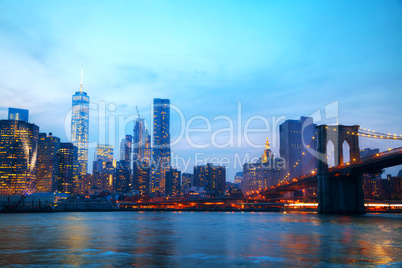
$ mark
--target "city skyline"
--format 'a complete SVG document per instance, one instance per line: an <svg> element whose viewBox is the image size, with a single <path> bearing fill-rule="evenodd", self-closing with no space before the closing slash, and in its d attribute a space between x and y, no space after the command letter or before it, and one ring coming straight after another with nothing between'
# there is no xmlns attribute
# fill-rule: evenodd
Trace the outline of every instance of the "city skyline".
<svg viewBox="0 0 402 268"><path fill-rule="evenodd" d="M212 158L212 163L219 164L215 162L218 157L206 158L202 159L202 158L198 159L198 163L196 158L192 158L186 159L181 160L181 156L176 156L180 160L175 162L175 163L184 164L176 167L174 163L172 165L174 167L179 168L179 171L184 172L192 172L194 166L208 164ZM99 152L99 147L105 146L111 149L111 153L110 157L113 157L114 161L125 160L121 159L121 143L118 147L114 147L113 145L96 143L95 154L94 153L93 163L89 162L87 166L91 166L95 165L95 161L97 160ZM257 154L248 158L241 159L243 158L237 156L234 162L229 162L226 167L230 174L234 173L237 174L238 170L242 170L243 164L250 161L243 161L246 160L254 161L261 156ZM136 124L141 120L141 126L143 129L144 135L147 135L149 140L150 135L148 133L148 129L145 129L144 118L137 114L135 114L136 118L132 121ZM385 169L385 171L382 176L385 177L391 172L396 174L391 175L396 175L400 170L401 165ZM297 120L288 119L288 120L279 122L280 124L278 130L278 134L277 136L280 141L281 132L279 131L281 126L288 122L300 122ZM364 149L379 149L372 146L366 147L365 148L363 144L360 149L364 151ZM199 148L193 148L193 152L195 155L200 154L203 158L203 154L198 153ZM227 181L234 181L234 176L229 176ZM399 140L394 141L390 140L389 143L396 144L395 142L399 142ZM274 154L279 157L283 157L279 152ZM237 169L232 167L233 164L240 166ZM92 172L92 168L87 171L90 175ZM311 124L313 118L308 118L306 119L311 120L309 124ZM306 118L302 116L300 120L305 120ZM133 146L133 152L135 155L135 146ZM345 152L347 158L350 152ZM155 150L153 146L149 148L152 152L152 149ZM214 132L217 133L221 131L219 129ZM338 124L339 122L334 123L332 119L332 124ZM134 136L136 132L136 128L134 128ZM307 130L311 134L312 130ZM126 134L126 138L131 135ZM293 163L297 160L289 161ZM329 155L330 159L334 156ZM14 108L13 109L20 110L22 109ZM258 149L260 153L261 155L261 149ZM218 158L218 162L222 160ZM41 134L44 131L40 130ZM173 156L176 153L173 151ZM223 159L224 160L228 157L224 157ZM161 99L156 98L157 101ZM170 101L168 100L161 100L164 101ZM305 126L308 128L310 125ZM120 156L120 157L116 157L116 155ZM154 109L154 114L156 111ZM185 168L183 171L183 166ZM153 106L155 106L155 102ZM153 123L156 124L156 122ZM180 162L183 161L183 163ZM399 134L398 137L399 139ZM154 156L149 156L152 157Z"/></svg>
<svg viewBox="0 0 402 268"><path fill-rule="evenodd" d="M402 231L400 222L402 213L402 0L253 0L128 0L14 1L0 0L0 227L0 266L30 266L247 267L302 267L396 266L402 264Z"/></svg>
<svg viewBox="0 0 402 268"><path fill-rule="evenodd" d="M85 88L95 104L104 101L116 108L108 114L128 116L136 114L134 105L138 105L144 118L151 118L152 98L169 98L188 117L202 115L212 121L215 116L226 115L236 121L238 100L242 105L243 118L261 114L267 118L284 116L291 119L307 116L335 101L339 102L339 124L359 124L363 127L401 134L402 128L399 123L402 117L399 107L401 80L401 5L399 1L339 3L330 1L325 3L315 2L298 3L292 2L271 3L195 3L183 3L165 4L158 2L148 3L107 4L100 6L75 4L68 8L61 3L37 4L25 3L26 9L12 3L2 2L0 6L7 11L0 24L2 59L7 69L0 73L2 98L0 102L0 116L5 119L8 107L17 107L30 110L31 121L41 127L41 132L52 133L66 143L65 118L72 105L67 100L78 88L80 64L84 64L86 71ZM252 157L260 156L260 150L243 146L238 148L224 150L216 148L199 149L207 156L222 156L235 152L250 153ZM97 118L97 111L91 112L90 142L96 141L99 126L103 119ZM271 134L255 134L255 141L264 145L267 136L272 142L272 152L279 154L279 143L274 140ZM185 142L172 147L172 151L186 157L191 156L191 146ZM178 122L172 113L172 137L177 136ZM126 132L115 138L114 149L126 134L133 133L130 125ZM201 144L210 139L210 134L198 134ZM213 129L225 127L225 121L215 121ZM380 146L361 143L362 148L376 148ZM228 179L232 180L238 168L228 173ZM146 19L154 11L156 18L153 22ZM210 20L205 22L204 14L209 14ZM23 27L29 22L31 32ZM93 150L89 154L91 164Z"/></svg>

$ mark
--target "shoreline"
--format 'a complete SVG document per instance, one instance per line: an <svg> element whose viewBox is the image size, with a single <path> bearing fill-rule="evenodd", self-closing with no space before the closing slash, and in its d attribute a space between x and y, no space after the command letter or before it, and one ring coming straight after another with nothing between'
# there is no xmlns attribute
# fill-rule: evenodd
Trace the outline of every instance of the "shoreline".
<svg viewBox="0 0 402 268"><path fill-rule="evenodd" d="M0 211L0 214L5 214L28 213L53 213L76 212L129 212L233 212L260 212L292 214L302 213L306 213L317 214L317 210L288 210L280 209L274 208L276 209L244 209L240 210L220 209L167 209L126 209L104 210L43 210L32 210L26 211L22 210L18 211ZM396 210L384 211L378 210L380 211L366 211L365 214L375 214L379 213L384 214L402 214L402 210ZM330 215L365 215L363 214L327 214Z"/></svg>

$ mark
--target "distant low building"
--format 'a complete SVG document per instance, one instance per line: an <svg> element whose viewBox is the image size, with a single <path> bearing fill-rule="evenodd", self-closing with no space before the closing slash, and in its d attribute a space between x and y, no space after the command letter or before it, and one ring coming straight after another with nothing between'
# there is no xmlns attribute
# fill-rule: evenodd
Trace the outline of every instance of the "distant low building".
<svg viewBox="0 0 402 268"><path fill-rule="evenodd" d="M381 173L362 173L363 185L364 199L374 200L378 200L382 199L383 193L382 188L382 184ZM365 149L360 150L360 158L363 158L371 156L376 154L379 153L379 149L363 148Z"/></svg>
<svg viewBox="0 0 402 268"><path fill-rule="evenodd" d="M0 196L0 209L4 209L8 207L12 207L18 210L31 210L48 209L59 201L59 200L66 199L71 196L69 194L61 193L34 193L23 197L21 195L5 196Z"/></svg>
<svg viewBox="0 0 402 268"><path fill-rule="evenodd" d="M367 148L360 150L360 158L363 158L371 156L376 154L379 153L379 149L378 148L374 149Z"/></svg>
<svg viewBox="0 0 402 268"><path fill-rule="evenodd" d="M189 197L192 198L196 198L205 197L205 188L203 187L199 187L193 186L185 190L185 192L184 195Z"/></svg>
<svg viewBox="0 0 402 268"><path fill-rule="evenodd" d="M398 201L402 200L402 177L395 177L388 175L386 179L381 179L381 173L372 174L365 173L363 176L363 184L364 198L370 200L393 200Z"/></svg>

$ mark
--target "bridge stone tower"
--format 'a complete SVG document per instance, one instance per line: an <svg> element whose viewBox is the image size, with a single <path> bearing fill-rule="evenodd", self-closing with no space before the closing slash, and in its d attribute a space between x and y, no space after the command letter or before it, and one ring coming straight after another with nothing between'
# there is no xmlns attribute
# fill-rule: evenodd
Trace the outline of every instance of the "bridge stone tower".
<svg viewBox="0 0 402 268"><path fill-rule="evenodd" d="M358 137L357 135L359 127L358 125L350 126L337 125L333 126L322 125L317 127L318 149L318 168L317 172L318 186L318 202L319 200L318 212L324 214L345 213L360 214L365 213L364 203L363 186L361 174L353 174L347 171L342 173L329 172L327 154L327 145L330 140L334 145L335 167L343 163L343 144L345 140L350 148L350 162L360 162L360 153Z"/></svg>

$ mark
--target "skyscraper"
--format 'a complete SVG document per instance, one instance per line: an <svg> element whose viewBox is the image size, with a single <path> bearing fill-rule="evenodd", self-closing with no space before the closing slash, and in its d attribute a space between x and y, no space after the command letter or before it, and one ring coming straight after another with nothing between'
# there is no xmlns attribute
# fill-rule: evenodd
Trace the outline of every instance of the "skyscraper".
<svg viewBox="0 0 402 268"><path fill-rule="evenodd" d="M133 189L139 191L140 196L141 195L149 195L150 180L151 174L151 169L150 162L145 160L141 161L140 162L139 160L134 162L133 167Z"/></svg>
<svg viewBox="0 0 402 268"><path fill-rule="evenodd" d="M145 122L143 118L139 117L136 119L134 127L133 146L133 189L139 191L140 195L148 195L149 193L151 170L151 141L150 136L148 130L145 126Z"/></svg>
<svg viewBox="0 0 402 268"><path fill-rule="evenodd" d="M166 171L170 166L170 159L171 155L170 144L170 100L166 99L154 98L153 108L154 112L153 117L153 133L152 168L151 191L152 193L156 193L165 194L165 175Z"/></svg>
<svg viewBox="0 0 402 268"><path fill-rule="evenodd" d="M120 146L120 160L117 164L116 171L116 182L115 180L116 191L122 193L127 193L131 191L132 186L131 159L132 145L133 135L126 135L126 137L121 141Z"/></svg>
<svg viewBox="0 0 402 268"><path fill-rule="evenodd" d="M28 123L24 121L12 120L0 120L0 194L5 194L9 195L14 194L21 194L27 192L31 193L35 191L36 177L36 167L39 127L33 124Z"/></svg>
<svg viewBox="0 0 402 268"><path fill-rule="evenodd" d="M150 162L151 160L151 141L150 136L148 130L145 126L145 122L143 118L140 117L139 116L135 122L134 128L133 145L133 160L136 161L144 161Z"/></svg>
<svg viewBox="0 0 402 268"><path fill-rule="evenodd" d="M132 144L133 136L131 135L126 135L125 139L122 139L120 146L120 161L124 161L127 169L131 170L132 149Z"/></svg>
<svg viewBox="0 0 402 268"><path fill-rule="evenodd" d="M78 148L71 143L60 143L59 158L59 172L58 187L58 191L71 194L75 189L76 191L75 187L78 182L78 152Z"/></svg>
<svg viewBox="0 0 402 268"><path fill-rule="evenodd" d="M180 194L181 188L181 171L179 171L176 169L170 168L166 170L166 196L175 196Z"/></svg>
<svg viewBox="0 0 402 268"><path fill-rule="evenodd" d="M191 186L204 187L207 194L214 195L224 195L226 188L226 168L223 166L215 166L210 163L205 164L207 165L199 166L194 166L194 185Z"/></svg>
<svg viewBox="0 0 402 268"><path fill-rule="evenodd" d="M116 191L120 193L129 193L130 191L130 169L127 168L127 165L125 160L120 160L117 164L116 170L115 187Z"/></svg>
<svg viewBox="0 0 402 268"><path fill-rule="evenodd" d="M36 192L54 192L58 190L59 168L59 159L58 154L60 147L60 138L54 136L50 132L48 136L46 133L40 133L38 143L37 166L37 175Z"/></svg>
<svg viewBox="0 0 402 268"><path fill-rule="evenodd" d="M189 173L182 173L182 185L181 189L183 193L186 189L191 188L191 187L193 183L194 178L193 174Z"/></svg>
<svg viewBox="0 0 402 268"><path fill-rule="evenodd" d="M89 103L90 99L86 92L83 92L83 72L81 67L81 79L80 90L75 93L72 98L72 111L71 134L71 140L74 145L78 147L78 152L79 174L82 176L87 173L88 157L88 146L89 124Z"/></svg>
<svg viewBox="0 0 402 268"><path fill-rule="evenodd" d="M315 157L306 150L308 145L311 149L316 150L316 127L311 117L301 117L300 120L287 120L282 124L280 126L280 155L284 162L284 166L281 177L284 178L289 174L290 174L288 178L291 179L312 172L316 167Z"/></svg>
<svg viewBox="0 0 402 268"><path fill-rule="evenodd" d="M28 122L29 115L29 111L25 109L23 109L13 108L9 107L8 112L8 120L18 120Z"/></svg>
<svg viewBox="0 0 402 268"><path fill-rule="evenodd" d="M96 173L101 173L106 167L107 163L112 163L112 165L114 165L113 152L113 146L111 145L102 144L98 144L96 150L96 159L93 163L93 172Z"/></svg>
<svg viewBox="0 0 402 268"><path fill-rule="evenodd" d="M104 162L113 162L113 147L112 145L102 144L98 144L96 150L97 155L97 159L99 159L103 161Z"/></svg>

